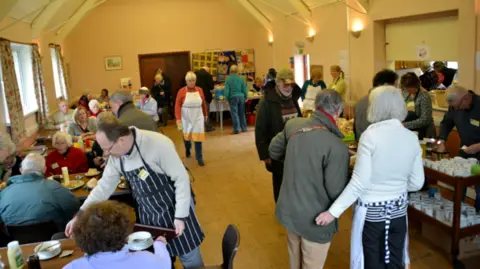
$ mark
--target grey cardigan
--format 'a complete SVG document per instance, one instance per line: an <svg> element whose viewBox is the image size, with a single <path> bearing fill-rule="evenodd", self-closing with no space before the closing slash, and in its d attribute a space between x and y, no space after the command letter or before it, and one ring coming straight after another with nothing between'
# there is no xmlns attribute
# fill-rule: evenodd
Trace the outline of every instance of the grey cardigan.
<svg viewBox="0 0 480 269"><path fill-rule="evenodd" d="M67 128L67 133L69 133L72 137L79 136L84 133L86 133L86 131L83 131L81 127L77 123L73 122L74 123L70 123ZM97 129L96 120L97 119L91 118L88 119L88 124L87 126L88 132L92 132L95 133Z"/></svg>

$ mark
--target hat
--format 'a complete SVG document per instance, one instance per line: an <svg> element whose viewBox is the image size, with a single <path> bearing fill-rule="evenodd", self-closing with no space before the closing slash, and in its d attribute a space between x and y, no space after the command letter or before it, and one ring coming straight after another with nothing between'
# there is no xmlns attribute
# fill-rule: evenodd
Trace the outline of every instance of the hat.
<svg viewBox="0 0 480 269"><path fill-rule="evenodd" d="M295 82L294 79L294 75L292 70L287 68L286 68L279 70L275 79L282 80L287 84L291 84Z"/></svg>

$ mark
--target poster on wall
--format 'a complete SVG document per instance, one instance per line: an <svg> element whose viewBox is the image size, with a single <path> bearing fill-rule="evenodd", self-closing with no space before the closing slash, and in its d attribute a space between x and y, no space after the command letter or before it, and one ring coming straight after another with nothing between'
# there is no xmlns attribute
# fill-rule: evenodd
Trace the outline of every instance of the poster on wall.
<svg viewBox="0 0 480 269"><path fill-rule="evenodd" d="M132 79L130 78L121 78L120 80L121 88L125 90L131 90L132 88Z"/></svg>
<svg viewBox="0 0 480 269"><path fill-rule="evenodd" d="M192 55L192 67L194 72L199 70L205 66L207 66L208 67L211 74L214 78L215 79L217 75L218 71L218 62L219 52L217 51L206 51L208 52L194 53Z"/></svg>
<svg viewBox="0 0 480 269"><path fill-rule="evenodd" d="M430 59L430 47L426 45L418 45L420 46L416 46L416 56L417 56L419 60L426 60Z"/></svg>

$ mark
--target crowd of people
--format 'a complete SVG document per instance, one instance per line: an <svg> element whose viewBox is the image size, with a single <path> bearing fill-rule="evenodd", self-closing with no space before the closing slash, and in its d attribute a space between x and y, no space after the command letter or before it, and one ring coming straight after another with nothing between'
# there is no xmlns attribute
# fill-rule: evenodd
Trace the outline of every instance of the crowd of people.
<svg viewBox="0 0 480 269"><path fill-rule="evenodd" d="M257 79L255 85L264 95L258 105L255 127L255 141L259 158L271 174L276 218L287 231L287 245L291 269L323 268L331 242L338 231L338 218L354 204L354 214L351 232L350 268L403 268L408 262L407 193L420 190L424 185L422 153L418 140L427 137L436 137L430 96L416 73L406 73L400 78L393 70L383 69L374 76L372 88L367 95L359 100L355 108L354 130L359 149L354 154L342 140L344 136L336 124L345 109L346 85L341 67L331 66L332 83L326 87L321 69L312 69L310 78L301 89L296 83L291 69L271 70L263 82ZM5 225L26 225L37 222L54 221L69 237L73 235L77 244L87 256L72 262L66 268L140 267L145 268L172 268L172 257L178 257L186 269L204 267L200 247L205 237L195 211L196 204L188 173L172 141L158 131L158 126L165 124L170 100L169 83L161 72L157 72L153 89L141 88L139 101L135 105L130 91L120 90L109 96L105 88L98 99L84 94L73 112L62 99L51 119L53 125L60 129L53 137L53 150L45 157L34 153L22 158L16 152L16 147L6 134L0 134L0 161L3 165L1 175L9 184L0 194L0 218ZM213 88L206 66L201 71L186 73L185 86L177 91L174 107L174 115L178 129L182 131L186 157L190 157L193 142L197 164L204 166L202 143L206 140L206 131L211 129L208 110ZM448 91L447 98L450 107L441 124L439 150L443 150L450 131L456 126L463 146L462 156L480 158L480 96L454 83ZM120 182L121 175L129 184L141 224L175 229L177 237L173 239L155 238L154 254L143 252L130 254L125 246L125 237L132 232L135 219L133 211L116 202L107 201ZM102 170L102 177L83 204L66 188L54 180L46 180L47 176L61 174L60 167L68 167L69 173L82 173L91 168ZM246 129L244 108L248 90L244 80L236 75L237 67L233 66L225 87L225 96L231 107L234 135ZM91 145L92 150L88 155L74 145L80 142ZM349 171L352 154L356 155L353 170ZM480 198L475 207L480 211ZM299 99L303 100L303 110L299 104ZM476 187L479 198L480 186Z"/></svg>

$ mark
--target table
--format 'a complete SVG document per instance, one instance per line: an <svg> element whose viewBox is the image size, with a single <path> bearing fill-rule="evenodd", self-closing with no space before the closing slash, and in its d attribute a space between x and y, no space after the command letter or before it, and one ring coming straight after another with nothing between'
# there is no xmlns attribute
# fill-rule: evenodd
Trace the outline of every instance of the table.
<svg viewBox="0 0 480 269"><path fill-rule="evenodd" d="M218 100L214 99L210 104L210 112L216 112L216 120L220 119L220 129L223 130L223 112L226 111L230 111L230 107L228 102L225 100ZM263 96L259 95L254 95L256 96L251 96L244 100L246 102L250 100L258 100L263 98Z"/></svg>
<svg viewBox="0 0 480 269"><path fill-rule="evenodd" d="M425 177L429 184L436 184L437 182L441 182L454 188L454 194L453 199L454 205L453 220L452 227L428 215L421 211L416 209L410 205L408 211L409 219L412 219L427 223L431 225L439 228L449 234L451 234L451 251L450 249L451 260L454 268L464 268L463 264L458 259L460 239L480 234L480 224L462 228L460 226L461 206L463 195L463 189L469 186L480 184L480 176L473 176L465 178L449 176L449 175L436 171L427 167L424 167Z"/></svg>
<svg viewBox="0 0 480 269"><path fill-rule="evenodd" d="M54 258L49 260L41 261L41 269L57 269L62 268L72 261L79 258L83 257L84 253L77 247L75 241L72 239L65 239L61 241L61 245L62 251L69 250L75 251L70 256L62 258L58 258L58 256ZM30 244L21 245L22 250L25 261L29 255L33 254L35 246L36 246L40 243L34 243ZM2 262L6 265L8 264L7 248L1 248L0 253L2 258ZM23 267L27 269L27 266Z"/></svg>
<svg viewBox="0 0 480 269"><path fill-rule="evenodd" d="M84 176L84 174L76 174L74 175L70 175L71 180L76 179L77 176L80 176L79 180L83 180L85 184L85 186L82 187L71 192L78 198L78 199L82 201L86 199L90 193L90 191L85 189L86 184L90 179L90 178ZM131 192L129 189L121 189L117 187L114 192L111 196L111 198L118 198L121 196L130 196ZM99 179L99 176L96 176L97 179Z"/></svg>

